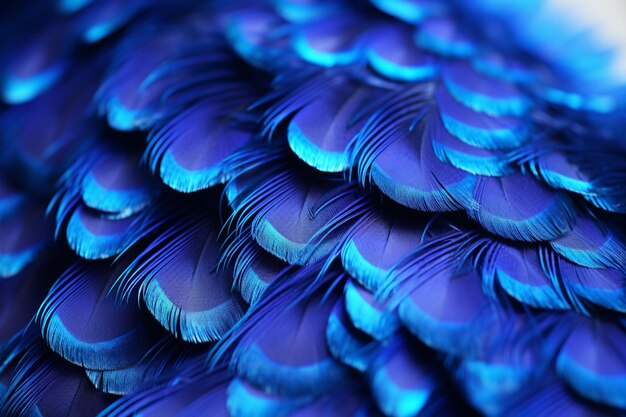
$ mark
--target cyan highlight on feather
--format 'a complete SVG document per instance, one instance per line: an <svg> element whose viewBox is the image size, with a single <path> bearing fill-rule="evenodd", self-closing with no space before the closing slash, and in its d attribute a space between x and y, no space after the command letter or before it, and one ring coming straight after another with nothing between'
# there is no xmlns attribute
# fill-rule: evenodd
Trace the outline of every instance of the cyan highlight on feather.
<svg viewBox="0 0 626 417"><path fill-rule="evenodd" d="M0 322L0 415L9 417L112 416L304 417L568 416L625 414L626 361L618 346L626 337L625 260L626 148L623 136L626 87L615 71L621 53L596 42L595 34L614 40L620 26L609 22L587 35L569 11L595 18L611 0L594 1L592 14L555 6L552 0L498 2L491 0L274 0L222 2L214 0L54 0L33 4L0 4ZM606 7L614 17L626 12L618 3Z"/></svg>

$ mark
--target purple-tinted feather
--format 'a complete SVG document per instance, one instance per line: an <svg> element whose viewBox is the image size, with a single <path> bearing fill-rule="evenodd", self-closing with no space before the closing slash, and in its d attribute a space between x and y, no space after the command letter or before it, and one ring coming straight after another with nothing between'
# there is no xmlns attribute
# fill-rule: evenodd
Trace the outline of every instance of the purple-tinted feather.
<svg viewBox="0 0 626 417"><path fill-rule="evenodd" d="M58 416L79 417L93 417L113 401L114 397L101 393L93 387L81 369L64 361L44 347L41 343L37 342L35 346L30 349L17 367L16 374L8 388L0 408L0 412L3 416L12 417L31 416L54 417Z"/></svg>
<svg viewBox="0 0 626 417"><path fill-rule="evenodd" d="M179 191L186 192L192 192L207 188L225 180L229 177L228 167L223 161L249 142L252 136L250 132L238 126L235 120L223 116L225 105L217 105L212 101L203 101L188 108L154 131L151 140L151 151L149 155L154 170L158 169L160 175L165 184Z"/></svg>
<svg viewBox="0 0 626 417"><path fill-rule="evenodd" d="M578 325L565 342L557 359L557 369L559 373L574 390L582 396L601 403L621 408L626 408L626 359L621 348L626 340L626 331L622 325L597 321L586 321Z"/></svg>
<svg viewBox="0 0 626 417"><path fill-rule="evenodd" d="M342 84L331 89L299 110L290 122L288 130L288 140L292 151L309 165L322 171L331 172L339 172L349 168L348 145L364 124L365 120L355 120L355 115L365 107L372 94L372 89L351 84Z"/></svg>
<svg viewBox="0 0 626 417"><path fill-rule="evenodd" d="M111 292L112 286L120 270L109 271L105 265L77 265L62 275L47 296L38 313L38 318L41 324L43 337L53 350L71 362L92 369L114 369L131 365L137 362L154 342L154 331L137 305L124 304L117 301Z"/></svg>
<svg viewBox="0 0 626 417"><path fill-rule="evenodd" d="M319 295L286 309L272 312L255 325L251 333L247 335L246 342L240 345L235 356L238 374L254 385L267 391L295 396L309 396L321 393L338 384L346 375L346 369L333 358L328 349L325 338L327 322L337 295L323 301Z"/></svg>
<svg viewBox="0 0 626 417"><path fill-rule="evenodd" d="M52 230L49 222L45 215L45 208L40 204L33 202L9 216L0 220L0 254L0 279L10 277L18 273L35 260L37 256L45 247L52 238Z"/></svg>
<svg viewBox="0 0 626 417"><path fill-rule="evenodd" d="M573 226L572 230L560 237L550 242L553 249L569 260L580 265L593 268L598 268L605 267L623 269L626 264L626 244L620 239L619 232L615 233L611 227L602 223L601 221L586 217L579 217Z"/></svg>
<svg viewBox="0 0 626 417"><path fill-rule="evenodd" d="M575 218L575 213L572 202L564 193L550 189L531 177L520 174L514 174L506 177L480 177L475 186L472 200L466 206L468 214L491 232L513 240L534 241L544 240L557 238L570 230Z"/></svg>

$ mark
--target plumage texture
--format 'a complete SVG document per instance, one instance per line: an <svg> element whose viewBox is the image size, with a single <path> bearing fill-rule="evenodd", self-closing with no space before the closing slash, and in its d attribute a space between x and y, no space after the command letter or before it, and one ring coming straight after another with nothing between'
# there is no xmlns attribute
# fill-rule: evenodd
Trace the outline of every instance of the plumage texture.
<svg viewBox="0 0 626 417"><path fill-rule="evenodd" d="M578 35L572 23L546 11L543 1L381 0L129 0L47 0L33 4L0 4L0 416L113 416L241 417L312 416L605 416L626 414L626 207L626 87L609 72L610 53Z"/></svg>

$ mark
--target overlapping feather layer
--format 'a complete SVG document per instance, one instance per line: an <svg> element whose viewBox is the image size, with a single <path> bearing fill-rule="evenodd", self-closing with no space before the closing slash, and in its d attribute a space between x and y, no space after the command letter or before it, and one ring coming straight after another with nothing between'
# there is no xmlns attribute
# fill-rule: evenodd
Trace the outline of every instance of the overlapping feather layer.
<svg viewBox="0 0 626 417"><path fill-rule="evenodd" d="M603 73L604 55L581 43L571 48L572 33L532 16L537 2L517 2L506 11L491 1L421 0L292 0L219 2L192 0L53 0L26 6L4 6L0 129L0 416L380 416L397 417L459 415L554 416L619 415L626 410L626 285L625 214L626 146L623 139L624 99Z"/></svg>

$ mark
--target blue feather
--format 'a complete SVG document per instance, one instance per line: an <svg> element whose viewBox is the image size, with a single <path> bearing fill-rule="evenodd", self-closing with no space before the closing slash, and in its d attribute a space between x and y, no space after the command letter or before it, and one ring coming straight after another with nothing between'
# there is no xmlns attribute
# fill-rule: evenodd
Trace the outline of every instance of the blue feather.
<svg viewBox="0 0 626 417"><path fill-rule="evenodd" d="M558 264L555 269L559 272L551 272L556 276L560 277L568 290L571 298L575 296L611 310L626 312L626 294L624 291L626 284L623 279L624 273L620 270L608 268L589 268L570 263L559 257Z"/></svg>
<svg viewBox="0 0 626 417"><path fill-rule="evenodd" d="M75 412L86 416L95 414L112 402L112 398L98 391L90 385L81 369L69 365L45 348L40 341L35 341L24 355L17 367L14 377L6 391L0 406L0 412L3 416L12 417L51 417L61 415L71 415Z"/></svg>
<svg viewBox="0 0 626 417"><path fill-rule="evenodd" d="M494 176L500 176L507 175L513 172L512 168L509 164L504 154L498 151L489 150L469 145L459 139L448 132L443 126L441 120L433 120L432 136L432 145L434 153L441 161L449 163L455 167L475 175Z"/></svg>
<svg viewBox="0 0 626 417"><path fill-rule="evenodd" d="M459 202L467 198L469 192L475 181L474 177L439 161L434 154L429 138L434 128L432 120L433 114L428 112L431 88L421 86L417 88L404 90L398 94L394 92L384 97L383 108L375 112L354 140L353 155L354 161L353 166L357 167L359 182L365 185L371 180L390 198L408 207L426 211L449 211L461 208ZM426 117L424 129L413 128Z"/></svg>
<svg viewBox="0 0 626 417"><path fill-rule="evenodd" d="M237 294L231 293L232 277L229 270L224 270L218 267L220 243L217 236L219 231L214 220L200 215L199 211L179 211L176 217L162 228L162 234L141 251L119 278L116 285L124 297L128 298L132 290L140 287L142 297L148 309L160 324L177 337L190 342L199 343L217 340L233 326L243 313L243 306ZM192 298L188 294L196 294Z"/></svg>
<svg viewBox="0 0 626 417"><path fill-rule="evenodd" d="M58 0L59 7L62 12L67 13L74 13L86 6L94 0Z"/></svg>
<svg viewBox="0 0 626 417"><path fill-rule="evenodd" d="M0 99L0 291L0 416L157 416L431 417L447 415L530 416L621 415L625 409L626 363L619 347L626 339L625 251L626 176L625 129L626 89L608 72L612 51L602 51L592 37L571 29L540 0L387 0L238 0L231 2L187 0L55 0L25 7L1 3ZM48 212L56 214L56 244L42 209L49 198ZM82 258L51 285L73 256Z"/></svg>
<svg viewBox="0 0 626 417"><path fill-rule="evenodd" d="M275 69L280 68L290 61L291 55L286 52L288 41L284 29L285 22L273 10L264 8L249 8L232 14L227 18L225 34L234 51L244 60L254 66L264 69Z"/></svg>
<svg viewBox="0 0 626 417"><path fill-rule="evenodd" d="M66 235L69 246L80 256L86 259L103 259L112 257L122 252L125 248L133 231L135 225L138 221L139 217L137 215L118 220L99 217L97 213L91 212L83 206L78 206L72 213L67 224Z"/></svg>
<svg viewBox="0 0 626 417"><path fill-rule="evenodd" d="M469 64L454 64L446 66L443 76L443 83L452 97L469 108L493 116L523 116L527 111L530 105L530 101L525 94L513 85L494 78L487 77L478 73Z"/></svg>
<svg viewBox="0 0 626 417"><path fill-rule="evenodd" d="M566 194L549 189L534 179L520 174L514 174L509 176L497 178L489 177L481 177L476 183L471 201L466 203L467 214L476 220L489 231L512 240L535 241L554 239L567 233L575 222L576 214L571 200ZM525 190L524 194L518 193L520 189Z"/></svg>
<svg viewBox="0 0 626 417"><path fill-rule="evenodd" d="M625 334L620 324L598 322L594 323L584 322L579 324L565 342L557 359L557 369L559 373L573 389L587 397L600 402L622 408L626 406L626 380L625 367L626 363L618 346L623 339Z"/></svg>
<svg viewBox="0 0 626 417"><path fill-rule="evenodd" d="M447 9L445 3L436 0L432 1L392 0L371 0L371 3L381 10L397 18L412 24L416 24L420 23L426 19L435 16L443 14Z"/></svg>
<svg viewBox="0 0 626 417"><path fill-rule="evenodd" d="M437 103L442 121L446 129L453 135L469 145L492 150L516 148L526 142L530 134L527 120L510 116L490 116L483 113L479 113L457 102L450 95L445 88L437 88Z"/></svg>
<svg viewBox="0 0 626 417"><path fill-rule="evenodd" d="M235 125L235 121L226 119L229 107L224 103L219 108L210 101L204 101L191 106L151 132L147 152L152 170L159 173L164 183L178 191L185 192L195 192L225 182L230 176L229 167L226 162L228 158L252 139L251 133Z"/></svg>
<svg viewBox="0 0 626 417"><path fill-rule="evenodd" d="M328 172L340 172L349 168L348 144L364 123L363 117L355 121L355 115L362 109L375 91L368 88L360 88L350 84L332 87L329 91L313 100L298 111L289 124L287 137L291 150L301 159L309 165L321 171Z"/></svg>
<svg viewBox="0 0 626 417"><path fill-rule="evenodd" d="M393 25L382 25L378 28L374 28L369 35L372 39L367 50L367 56L368 62L372 69L381 75L394 81L407 82L417 82L434 79L438 72L434 57L419 50L414 44L410 28Z"/></svg>
<svg viewBox="0 0 626 417"><path fill-rule="evenodd" d="M326 339L329 349L333 356L345 364L354 368L362 372L366 371L376 352L380 348L380 344L355 328L347 316L341 299L335 306L328 320L326 331Z"/></svg>
<svg viewBox="0 0 626 417"><path fill-rule="evenodd" d="M418 415L425 407L431 395L437 384L432 371L419 360L418 353L404 346L396 340L396 341L385 348L376 359L368 370L368 374L374 397L381 410L388 416L397 417L409 417Z"/></svg>
<svg viewBox="0 0 626 417"><path fill-rule="evenodd" d="M185 417L191 417L205 413L217 417L225 417L229 415L226 404L227 388L228 384L232 378L232 374L222 365L209 374L204 367L202 360L193 360L174 376L162 379L152 386L123 397L102 411L98 416L127 417L141 415L147 417L156 417L161 416L165 413Z"/></svg>
<svg viewBox="0 0 626 417"><path fill-rule="evenodd" d="M398 320L396 311L391 309L381 300L376 300L373 295L363 288L358 286L351 281L347 281L345 288L344 301L347 313L355 327L378 340L384 340L388 338L396 332L400 325Z"/></svg>
<svg viewBox="0 0 626 417"><path fill-rule="evenodd" d="M463 33L463 28L459 27L456 23L447 17L428 19L421 27L416 30L415 39L417 45L427 50L444 56L457 57L468 57L474 54L477 46Z"/></svg>
<svg viewBox="0 0 626 417"><path fill-rule="evenodd" d="M86 370L87 376L96 388L104 392L119 395L125 395L177 374L189 366L195 365L198 360L202 355L203 351L186 345L179 346L172 337L167 337L160 340L142 357L140 361L127 368L100 370Z"/></svg>
<svg viewBox="0 0 626 417"><path fill-rule="evenodd" d="M303 397L304 398L292 397L282 398L259 390L239 379L234 379L228 387L228 409L232 416L237 417L280 417L288 415L296 408L309 402L311 398Z"/></svg>
<svg viewBox="0 0 626 417"><path fill-rule="evenodd" d="M365 30L366 21L356 16L347 16L339 14L319 22L312 22L300 28L292 36L292 46L294 50L303 60L322 67L344 66L352 64L360 58L363 52L361 42L359 38Z"/></svg>
<svg viewBox="0 0 626 417"><path fill-rule="evenodd" d="M38 313L38 319L41 324L43 337L53 350L69 361L94 370L111 369L129 366L137 362L148 349L153 339L151 329L143 319L137 308L117 304L114 297L107 296L111 289L116 276L102 267L91 267L78 264L60 277L42 304Z"/></svg>
<svg viewBox="0 0 626 417"><path fill-rule="evenodd" d="M329 300L319 305L320 299L308 301L305 305L296 306L294 310L280 311L273 314L273 324L279 320L283 325L275 330L281 334L283 340L275 341L272 332L257 336L260 340L250 342L239 347L235 356L238 374L247 380L272 392L281 393L291 396L309 396L319 394L336 385L346 376L346 370L333 359L326 350L324 342L326 323L333 303ZM308 324L307 332L301 333L300 328ZM258 324L257 329L266 327Z"/></svg>
<svg viewBox="0 0 626 417"><path fill-rule="evenodd" d="M526 84L534 81L537 77L530 64L525 62L520 57L499 51L481 51L471 62L472 66L479 72L485 75L498 78L505 81L513 83Z"/></svg>
<svg viewBox="0 0 626 417"><path fill-rule="evenodd" d="M554 287L548 275L544 271L544 260L540 253L528 248L520 248L504 245L500 245L491 259L487 260L486 270L492 269L488 273L495 273L498 282L510 296L533 307L555 309L565 309L569 307L559 288Z"/></svg>
<svg viewBox="0 0 626 417"><path fill-rule="evenodd" d="M604 267L622 269L626 263L626 247L618 234L611 232L609 227L594 219L579 217L570 232L550 242L553 249L564 257L576 264L592 268L600 268Z"/></svg>
<svg viewBox="0 0 626 417"><path fill-rule="evenodd" d="M26 204L23 208L0 220L0 234L4 237L0 244L0 279L12 277L17 274L34 261L49 243L51 239L51 230L45 216L43 208L34 202Z"/></svg>
<svg viewBox="0 0 626 417"><path fill-rule="evenodd" d="M248 229L245 234L240 235L234 238L229 242L227 240L220 262L228 263L231 256L236 257L233 268L234 284L246 302L252 305L259 301L265 292L275 280L280 278L281 274L286 272L288 265L277 258L271 255L258 246L252 239Z"/></svg>

